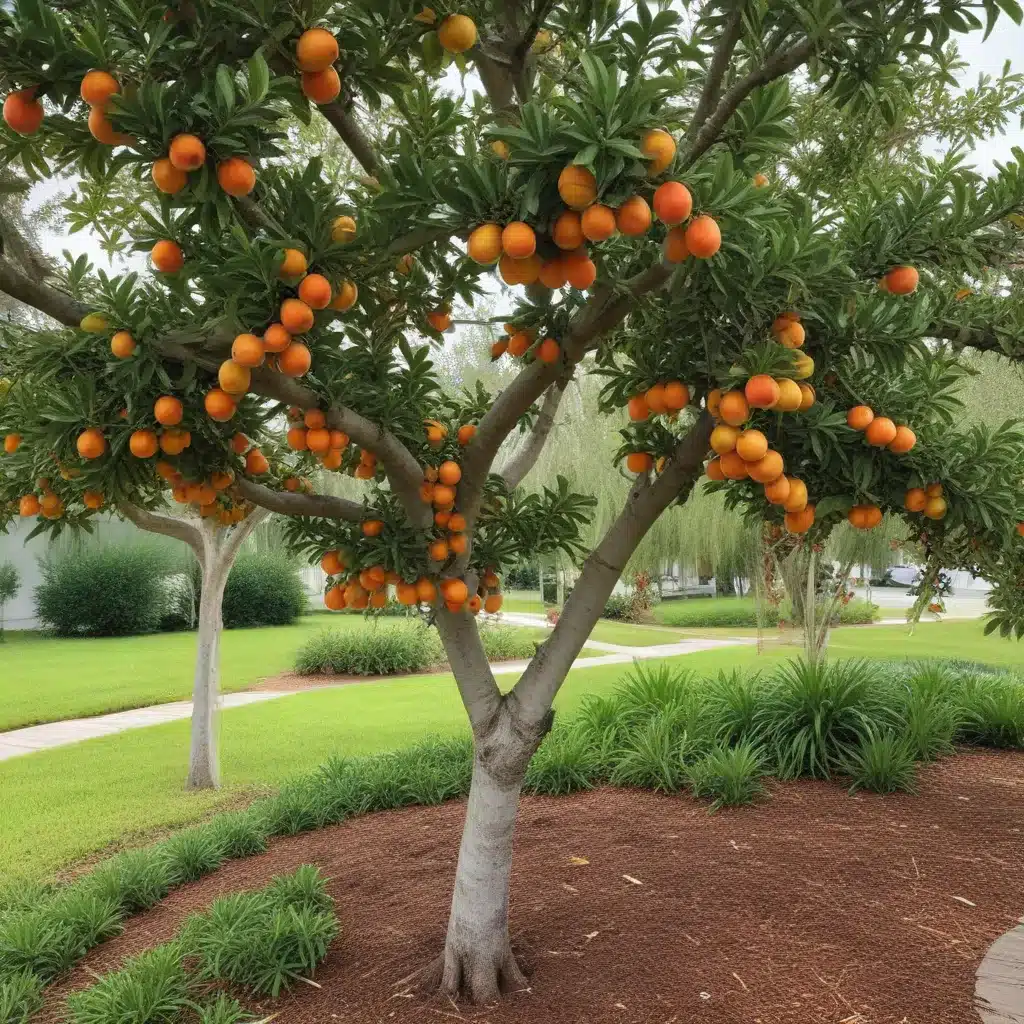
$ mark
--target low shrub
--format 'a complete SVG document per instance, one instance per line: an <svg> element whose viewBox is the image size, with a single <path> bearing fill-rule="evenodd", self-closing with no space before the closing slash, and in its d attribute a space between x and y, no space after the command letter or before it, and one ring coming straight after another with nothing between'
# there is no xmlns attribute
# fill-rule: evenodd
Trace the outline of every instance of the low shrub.
<svg viewBox="0 0 1024 1024"><path fill-rule="evenodd" d="M167 600L166 577L175 567L177 559L164 548L149 544L131 543L126 545L89 547L62 552L40 563L41 582L34 591L38 617L45 627L59 636L113 636L151 633L157 630L165 613Z"/></svg>
<svg viewBox="0 0 1024 1024"><path fill-rule="evenodd" d="M711 799L709 810L713 812L723 806L736 806L751 803L764 792L763 779L765 768L762 752L747 741L734 746L718 744L686 768L686 775L694 796Z"/></svg>
<svg viewBox="0 0 1024 1024"><path fill-rule="evenodd" d="M880 793L889 793L899 791L916 792L917 769L914 745L907 737L893 732L878 732L868 726L858 744L847 755L843 764L844 773L852 778L851 793L861 788Z"/></svg>
<svg viewBox="0 0 1024 1024"><path fill-rule="evenodd" d="M222 612L224 627L230 628L287 625L296 621L306 608L306 598L299 571L294 561L281 553L241 553L229 573L223 597Z"/></svg>
<svg viewBox="0 0 1024 1024"><path fill-rule="evenodd" d="M28 1024L32 1015L43 1006L42 989L43 982L41 978L26 969L12 974L4 981L0 983L0 1020L6 1024Z"/></svg>
<svg viewBox="0 0 1024 1024"><path fill-rule="evenodd" d="M777 606L764 603L758 604L751 598L691 598L662 602L654 611L655 618L662 624L682 628L766 628L779 626L780 621L793 623L793 611L789 600ZM832 620L832 625L850 625L867 624L878 620L880 613L879 607L861 599L855 599L846 604L839 604Z"/></svg>

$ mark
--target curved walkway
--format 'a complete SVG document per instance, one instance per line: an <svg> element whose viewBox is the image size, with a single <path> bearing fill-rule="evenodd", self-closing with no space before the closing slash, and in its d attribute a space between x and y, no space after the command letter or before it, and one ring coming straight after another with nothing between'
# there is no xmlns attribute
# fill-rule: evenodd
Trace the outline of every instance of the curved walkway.
<svg viewBox="0 0 1024 1024"><path fill-rule="evenodd" d="M1019 925L999 938L989 949L977 972L976 993L976 1008L984 1024L1024 1024L1024 917Z"/></svg>

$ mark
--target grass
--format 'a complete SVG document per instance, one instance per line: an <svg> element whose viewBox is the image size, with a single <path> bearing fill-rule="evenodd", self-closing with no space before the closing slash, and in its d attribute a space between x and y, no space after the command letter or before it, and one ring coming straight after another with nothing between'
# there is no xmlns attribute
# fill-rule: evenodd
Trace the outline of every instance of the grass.
<svg viewBox="0 0 1024 1024"><path fill-rule="evenodd" d="M540 600L538 591L509 591L505 593L502 609L503 611L539 614L545 614L545 606Z"/></svg>
<svg viewBox="0 0 1024 1024"><path fill-rule="evenodd" d="M625 646L656 646L675 643L683 638L674 631L653 628L604 620L600 620L590 636L591 640Z"/></svg>

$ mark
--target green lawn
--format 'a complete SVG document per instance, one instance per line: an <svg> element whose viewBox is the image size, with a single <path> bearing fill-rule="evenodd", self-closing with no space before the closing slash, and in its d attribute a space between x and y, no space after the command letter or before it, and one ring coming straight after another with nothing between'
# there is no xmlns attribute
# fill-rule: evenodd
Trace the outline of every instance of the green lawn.
<svg viewBox="0 0 1024 1024"><path fill-rule="evenodd" d="M502 611L544 614L545 608L539 597L539 591L510 591L505 593L502 607Z"/></svg>
<svg viewBox="0 0 1024 1024"><path fill-rule="evenodd" d="M592 640L626 646L655 646L675 643L683 638L678 631L652 628L607 620L601 620L590 635Z"/></svg>
<svg viewBox="0 0 1024 1024"><path fill-rule="evenodd" d="M213 807L232 803L318 764L331 754L367 752L402 747L429 733L466 729L465 720L451 676L443 674L319 690L222 713L220 727L225 789L216 795L192 796L181 791L188 738L188 722L171 723L0 762L0 791L4 798L4 827L0 832L0 877L47 875L115 843L137 843L154 832L199 819ZM1024 668L1024 644L984 637L979 622L922 624L911 637L903 626L836 629L830 646L834 656L892 658L957 657ZM793 648L770 644L760 656L752 644L674 658L672 663L707 674L726 668L766 668L797 653ZM584 694L606 692L624 676L626 666L603 666L572 671L556 702L560 711L571 710ZM498 677L504 689L512 685L514 676Z"/></svg>

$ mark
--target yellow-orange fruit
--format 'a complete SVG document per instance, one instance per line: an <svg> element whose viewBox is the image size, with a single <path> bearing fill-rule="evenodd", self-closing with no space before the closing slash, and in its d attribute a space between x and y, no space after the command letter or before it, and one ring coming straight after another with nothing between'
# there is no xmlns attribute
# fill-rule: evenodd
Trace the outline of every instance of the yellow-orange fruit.
<svg viewBox="0 0 1024 1024"><path fill-rule="evenodd" d="M118 331L113 336L111 340L111 353L118 358L129 358L134 352L136 348L136 343L131 334L127 331Z"/></svg>
<svg viewBox="0 0 1024 1024"><path fill-rule="evenodd" d="M913 449L917 441L916 434L908 427L901 425L896 427L896 434L893 440L888 445L889 450L895 453L902 454L906 453Z"/></svg>
<svg viewBox="0 0 1024 1024"><path fill-rule="evenodd" d="M312 309L302 300L294 298L288 298L283 301L280 310L280 321L286 331L293 335L305 333L313 327L315 319Z"/></svg>
<svg viewBox="0 0 1024 1024"><path fill-rule="evenodd" d="M165 426L174 426L180 423L183 417L184 409L182 402L175 396L161 396L154 402L154 416L158 423Z"/></svg>
<svg viewBox="0 0 1024 1024"><path fill-rule="evenodd" d="M892 420L886 417L875 417L868 425L865 430L865 440L871 445L884 448L893 442L897 434L897 429Z"/></svg>
<svg viewBox="0 0 1024 1024"><path fill-rule="evenodd" d="M458 604L462 604L468 599L469 595L468 587L464 581L460 579L445 579L441 585L442 593L446 600Z"/></svg>
<svg viewBox="0 0 1024 1024"><path fill-rule="evenodd" d="M665 405L670 412L674 411L678 411L686 407L689 402L689 391L687 387L679 381L669 381L664 386Z"/></svg>
<svg viewBox="0 0 1024 1024"><path fill-rule="evenodd" d="M792 534L802 534L807 532L814 523L815 515L815 506L808 504L801 511L795 512L787 512L785 519L785 526L787 531Z"/></svg>
<svg viewBox="0 0 1024 1024"><path fill-rule="evenodd" d="M330 103L339 96L341 89L341 81L337 71L332 66L315 72L303 72L301 76L301 88L304 95L318 105Z"/></svg>
<svg viewBox="0 0 1024 1024"><path fill-rule="evenodd" d="M682 182L671 181L661 184L653 195L653 207L655 215L666 225L672 227L680 224L692 214L692 195Z"/></svg>
<svg viewBox="0 0 1024 1024"><path fill-rule="evenodd" d="M735 427L724 424L720 424L713 429L710 438L710 448L720 455L736 450L737 442L741 432ZM765 447L767 448L767 441Z"/></svg>
<svg viewBox="0 0 1024 1024"><path fill-rule="evenodd" d="M766 437L760 430L749 429L738 434L734 446L738 454L747 462L757 462L763 459L768 452L768 441ZM718 430L727 428L719 427Z"/></svg>
<svg viewBox="0 0 1024 1024"><path fill-rule="evenodd" d="M101 431L96 428L88 428L79 435L76 441L76 449L82 458L91 460L99 457L107 450L107 443Z"/></svg>
<svg viewBox="0 0 1024 1024"><path fill-rule="evenodd" d="M919 273L913 266L899 266L892 269L886 274L884 279L887 291L894 295L904 295L912 293L917 289L919 282Z"/></svg>
<svg viewBox="0 0 1024 1024"><path fill-rule="evenodd" d="M281 323L273 323L265 331L263 337L264 347L266 352L275 353L281 352L290 344L292 339L290 334Z"/></svg>
<svg viewBox="0 0 1024 1024"><path fill-rule="evenodd" d="M334 586L326 591L324 598L324 604L330 610L343 610L346 606L346 602L344 594L344 588L340 586Z"/></svg>
<svg viewBox="0 0 1024 1024"><path fill-rule="evenodd" d="M537 357L541 362L549 364L556 362L562 353L558 342L551 338L546 338L540 345L537 350Z"/></svg>
<svg viewBox="0 0 1024 1024"><path fill-rule="evenodd" d="M654 385L646 392L645 397L648 408L655 415L664 415L668 410L665 400L665 390L663 384L658 383Z"/></svg>
<svg viewBox="0 0 1024 1024"><path fill-rule="evenodd" d="M278 357L278 368L281 373L290 377L300 377L308 371L311 365L311 352L303 343L293 341Z"/></svg>
<svg viewBox="0 0 1024 1024"><path fill-rule="evenodd" d="M444 562L449 557L449 549L447 541L443 539L439 539L432 542L428 547L428 556L430 560L438 562Z"/></svg>
<svg viewBox="0 0 1024 1024"><path fill-rule="evenodd" d="M190 134L179 134L172 139L169 149L169 158L172 165L182 171L189 172L196 170L204 164L206 157L205 145L197 136Z"/></svg>
<svg viewBox="0 0 1024 1024"><path fill-rule="evenodd" d="M567 263L567 283L578 290L587 290L594 284L597 274L597 268L591 259L587 258L580 260L572 260Z"/></svg>
<svg viewBox="0 0 1024 1024"><path fill-rule="evenodd" d="M752 180L753 186L756 188L764 188L771 182L765 174L758 172Z"/></svg>
<svg viewBox="0 0 1024 1024"><path fill-rule="evenodd" d="M806 339L806 333L802 324L796 321L780 317L773 323L773 331L778 341L786 348L794 349L802 347Z"/></svg>
<svg viewBox="0 0 1024 1024"><path fill-rule="evenodd" d="M154 183L158 190L166 194L175 194L186 186L188 179L186 173L173 166L168 158L164 157L155 161L151 172Z"/></svg>
<svg viewBox="0 0 1024 1024"><path fill-rule="evenodd" d="M306 444L308 449L315 453L326 453L330 447L330 434L328 430L324 428L313 428L306 431Z"/></svg>
<svg viewBox="0 0 1024 1024"><path fill-rule="evenodd" d="M777 451L769 450L762 458L755 462L751 462L748 467L749 477L757 482L764 484L770 483L776 480L782 475L784 468L784 463L781 455Z"/></svg>
<svg viewBox="0 0 1024 1024"><path fill-rule="evenodd" d="M750 418L750 410L748 402L743 392L735 391L730 391L723 395L720 401L718 415L721 420L732 426L740 426Z"/></svg>
<svg viewBox="0 0 1024 1024"><path fill-rule="evenodd" d="M581 227L584 237L588 240L594 242L601 242L611 237L616 232L616 219L614 211L605 205L595 203L587 208L584 212L581 219Z"/></svg>
<svg viewBox="0 0 1024 1024"><path fill-rule="evenodd" d="M783 503L783 506L787 512L798 512L803 510L808 504L808 494L806 484L801 480L793 477L789 477L790 491L788 496Z"/></svg>
<svg viewBox="0 0 1024 1024"><path fill-rule="evenodd" d="M254 168L247 160L238 156L231 156L217 165L217 176L218 182L223 191L232 197L239 197L249 194L255 186L256 177Z"/></svg>
<svg viewBox="0 0 1024 1024"><path fill-rule="evenodd" d="M912 488L907 490L904 499L904 508L913 512L920 512L924 510L928 500L928 496L923 488Z"/></svg>
<svg viewBox="0 0 1024 1024"><path fill-rule="evenodd" d="M777 478L776 480L764 485L764 491L766 499L772 504L777 505L784 505L790 495L792 489L790 479L784 475Z"/></svg>
<svg viewBox="0 0 1024 1024"><path fill-rule="evenodd" d="M84 506L92 510L98 510L103 506L104 498L102 492L90 489L83 492L82 498Z"/></svg>
<svg viewBox="0 0 1024 1024"><path fill-rule="evenodd" d="M780 396L774 407L777 412L797 412L800 408L804 397L800 387L797 382L789 378L776 378Z"/></svg>
<svg viewBox="0 0 1024 1024"><path fill-rule="evenodd" d="M759 374L749 379L744 389L744 394L748 404L752 408L771 409L775 407L781 395L779 386L773 378L766 374Z"/></svg>
<svg viewBox="0 0 1024 1024"><path fill-rule="evenodd" d="M253 448L247 453L245 461L245 467L247 472L252 475L260 475L269 471L269 463L261 451L257 448Z"/></svg>
<svg viewBox="0 0 1024 1024"><path fill-rule="evenodd" d="M330 284L326 277L317 273L310 273L303 278L298 287L298 293L300 300L306 303L313 310L325 309L331 301L332 291Z"/></svg>
<svg viewBox="0 0 1024 1024"><path fill-rule="evenodd" d="M552 228L552 238L558 248L565 250L575 250L584 243L585 237L583 233L581 215L573 210L565 210L556 219Z"/></svg>
<svg viewBox="0 0 1024 1024"><path fill-rule="evenodd" d="M304 31L296 43L296 64L301 72L320 72L331 66L339 58L339 46L334 36L325 29L317 27Z"/></svg>
<svg viewBox="0 0 1024 1024"><path fill-rule="evenodd" d="M11 93L6 97L3 107L3 116L5 121L11 129L22 135L29 135L35 133L42 123L44 112L42 105L39 100L35 98L35 86Z"/></svg>
<svg viewBox="0 0 1024 1024"><path fill-rule="evenodd" d="M19 514L23 517L28 517L38 515L40 511L40 504L38 499L35 495L29 494L21 497L19 501Z"/></svg>
<svg viewBox="0 0 1024 1024"><path fill-rule="evenodd" d="M430 326L438 332L443 333L449 329L451 325L451 315L446 311L437 310L427 313L427 320Z"/></svg>
<svg viewBox="0 0 1024 1024"><path fill-rule="evenodd" d="M853 429L859 431L865 431L875 418L873 410L870 407L863 405L851 407L847 414L847 424Z"/></svg>
<svg viewBox="0 0 1024 1024"><path fill-rule="evenodd" d="M470 234L467 245L468 256L476 262L483 265L491 265L497 262L502 253L502 228L496 223L485 223L474 229Z"/></svg>
<svg viewBox="0 0 1024 1024"><path fill-rule="evenodd" d="M681 225L670 229L667 233L663 245L663 258L670 263L679 263L684 261L691 255L686 240L686 231Z"/></svg>
<svg viewBox="0 0 1024 1024"><path fill-rule="evenodd" d="M690 254L701 259L710 258L718 252L721 246L721 233L717 224L710 216L702 215L692 220L685 233L685 241Z"/></svg>
<svg viewBox="0 0 1024 1024"><path fill-rule="evenodd" d="M110 146L126 145L134 141L131 136L117 131L107 117L104 109L100 107L94 107L90 112L87 123L90 132L97 141Z"/></svg>
<svg viewBox="0 0 1024 1024"><path fill-rule="evenodd" d="M345 312L354 306L358 298L358 288L356 284L349 280L343 280L340 284L337 292L331 302L329 308L336 311Z"/></svg>
<svg viewBox="0 0 1024 1024"><path fill-rule="evenodd" d="M628 412L631 420L636 422L647 420L651 411L647 403L646 396L643 394L631 397L628 403Z"/></svg>
<svg viewBox="0 0 1024 1024"><path fill-rule="evenodd" d="M929 497L923 510L925 516L934 520L939 520L945 517L948 507L945 498L941 497Z"/></svg>
<svg viewBox="0 0 1024 1024"><path fill-rule="evenodd" d="M179 455L191 444L191 435L189 431L183 430L168 429L161 432L159 443L161 450L170 455Z"/></svg>
<svg viewBox="0 0 1024 1024"><path fill-rule="evenodd" d="M626 462L627 470L632 473L637 474L642 474L649 473L653 467L653 458L649 453L643 452L632 452L627 455Z"/></svg>
<svg viewBox="0 0 1024 1024"><path fill-rule="evenodd" d="M500 611L503 603L503 596L499 593L488 595L484 602L484 609L487 613L494 614Z"/></svg>
<svg viewBox="0 0 1024 1024"><path fill-rule="evenodd" d="M652 218L650 206L641 196L632 196L619 206L616 212L615 221L618 230L627 237L640 237L650 229Z"/></svg>
<svg viewBox="0 0 1024 1024"><path fill-rule="evenodd" d="M558 184L559 195L567 206L575 210L583 210L594 203L597 197L597 182L592 172L586 168L575 164L570 164L565 167L559 175Z"/></svg>
<svg viewBox="0 0 1024 1024"><path fill-rule="evenodd" d="M460 482L462 475L461 467L455 462L451 460L447 460L438 467L438 478L441 483L448 486L454 486Z"/></svg>
<svg viewBox="0 0 1024 1024"><path fill-rule="evenodd" d="M648 158L648 176L656 177L665 171L672 162L676 153L676 141L666 130L654 129L645 133L640 142L639 148Z"/></svg>
<svg viewBox="0 0 1024 1024"><path fill-rule="evenodd" d="M148 458L156 454L159 447L158 438L152 430L137 430L129 437L129 448L133 456L140 458Z"/></svg>
<svg viewBox="0 0 1024 1024"><path fill-rule="evenodd" d="M798 385L801 395L801 403L798 411L805 411L814 405L816 398L816 393L814 387L803 382Z"/></svg>
<svg viewBox="0 0 1024 1024"><path fill-rule="evenodd" d="M437 589L433 582L426 577L420 577L415 583L417 598L420 603L432 604L437 598Z"/></svg>
<svg viewBox="0 0 1024 1024"><path fill-rule="evenodd" d="M218 382L222 390L233 396L244 394L248 391L251 381L251 373L248 367L243 367L231 360L225 360L220 366L218 372Z"/></svg>
<svg viewBox="0 0 1024 1024"><path fill-rule="evenodd" d="M174 241L165 239L157 242L151 250L151 260L157 271L165 273L173 273L181 270L184 264L184 255L180 246Z"/></svg>
<svg viewBox="0 0 1024 1024"><path fill-rule="evenodd" d="M242 366L249 367L258 367L263 363L265 356L265 345L262 339L252 334L244 333L235 337L231 350L231 356L232 360Z"/></svg>
<svg viewBox="0 0 1024 1024"><path fill-rule="evenodd" d="M347 244L355 239L357 232L357 225L355 220L350 216L342 215L335 218L332 224L332 240L336 243L343 244Z"/></svg>
<svg viewBox="0 0 1024 1024"><path fill-rule="evenodd" d="M746 479L749 474L749 466L735 451L731 451L724 454L719 457L720 466L725 479L736 480Z"/></svg>
<svg viewBox="0 0 1024 1024"><path fill-rule="evenodd" d="M105 107L111 97L120 91L118 82L109 72L102 70L91 70L83 77L80 87L80 94L83 101L92 107Z"/></svg>
<svg viewBox="0 0 1024 1024"><path fill-rule="evenodd" d="M20 446L22 439L20 434L12 432L7 434L4 439L4 451L8 454L13 454Z"/></svg>
<svg viewBox="0 0 1024 1024"><path fill-rule="evenodd" d="M713 417L718 418L720 414L721 401L723 397L723 389L715 388L708 392L705 403L707 410Z"/></svg>
<svg viewBox="0 0 1024 1024"><path fill-rule="evenodd" d="M293 248L284 248L283 253L283 259L278 272L280 277L286 279L299 277L307 272L308 266L306 256L301 250Z"/></svg>
<svg viewBox="0 0 1024 1024"><path fill-rule="evenodd" d="M720 458L717 457L709 461L705 471L709 479L713 481L721 481L725 479L724 473L722 467Z"/></svg>
<svg viewBox="0 0 1024 1024"><path fill-rule="evenodd" d="M504 253L517 260L523 260L533 255L536 250L536 237L532 228L527 224L521 221L514 221L506 226L502 234L502 245Z"/></svg>
<svg viewBox="0 0 1024 1024"><path fill-rule="evenodd" d="M477 30L476 25L472 18L461 14L451 14L442 21L437 30L437 37L443 49L451 53L461 53L472 48L477 43Z"/></svg>
<svg viewBox="0 0 1024 1024"><path fill-rule="evenodd" d="M472 424L464 424L458 428L457 435L458 443L462 446L468 445L472 440L476 433L477 429L476 425Z"/></svg>
<svg viewBox="0 0 1024 1024"><path fill-rule="evenodd" d="M551 290L557 290L563 288L567 283L567 276L568 268L566 263L563 259L556 257L543 262L538 278L540 283Z"/></svg>

